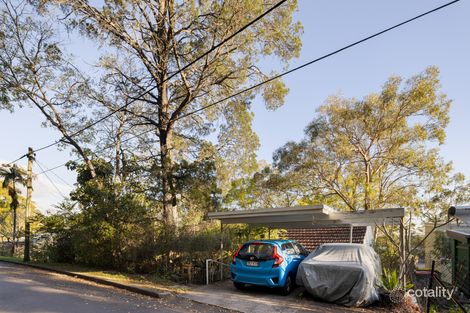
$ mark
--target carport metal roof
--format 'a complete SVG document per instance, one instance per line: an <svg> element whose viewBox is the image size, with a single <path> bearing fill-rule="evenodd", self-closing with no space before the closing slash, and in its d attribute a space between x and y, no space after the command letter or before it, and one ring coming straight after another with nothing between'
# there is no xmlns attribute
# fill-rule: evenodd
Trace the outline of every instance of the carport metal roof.
<svg viewBox="0 0 470 313"><path fill-rule="evenodd" d="M397 225L400 225L400 221L404 216L404 208L397 208L349 212L341 212L325 205L317 205L313 206L304 206L277 208L271 208L250 210L222 212L212 212L208 214L209 219L214 220L220 220L222 224L247 224L255 227L260 226L272 228L309 228L331 226L331 227L348 225L349 226Z"/></svg>

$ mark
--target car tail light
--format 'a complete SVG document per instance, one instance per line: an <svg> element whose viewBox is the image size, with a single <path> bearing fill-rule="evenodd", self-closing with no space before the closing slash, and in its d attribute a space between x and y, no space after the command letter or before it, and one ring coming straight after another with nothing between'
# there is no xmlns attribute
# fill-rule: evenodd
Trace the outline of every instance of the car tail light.
<svg viewBox="0 0 470 313"><path fill-rule="evenodd" d="M232 260L232 264L236 264L236 257L238 256L239 252L243 246L244 245L240 245L237 250L233 256Z"/></svg>
<svg viewBox="0 0 470 313"><path fill-rule="evenodd" d="M277 252L277 248L278 247L274 246L273 256L274 260L275 260L273 265L272 268L276 268L280 266L283 262L284 260L282 256Z"/></svg>

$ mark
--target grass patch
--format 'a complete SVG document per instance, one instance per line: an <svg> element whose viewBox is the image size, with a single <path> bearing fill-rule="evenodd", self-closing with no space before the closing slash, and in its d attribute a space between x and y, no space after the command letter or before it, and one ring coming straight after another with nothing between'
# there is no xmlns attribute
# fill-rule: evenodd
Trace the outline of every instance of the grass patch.
<svg viewBox="0 0 470 313"><path fill-rule="evenodd" d="M155 274L137 274L120 272L112 270L105 270L86 266L77 264L59 263L45 263L29 262L29 264L33 264L49 269L64 271L111 280L121 283L127 283L144 287L161 289L168 291L183 291L187 289L181 286L175 286L175 283L167 279L161 277ZM5 256L0 256L0 260L24 263L21 258Z"/></svg>
<svg viewBox="0 0 470 313"><path fill-rule="evenodd" d="M165 286L169 286L174 285L174 283L155 274L136 274L120 272L112 270L106 270L90 267L85 266L77 264L55 263L50 263L46 264L39 264L47 268L55 269L72 272L98 277L111 279L119 281L124 281L146 283L150 283Z"/></svg>
<svg viewBox="0 0 470 313"><path fill-rule="evenodd" d="M0 260L9 261L19 262L23 262L22 258L17 257L5 256L0 256Z"/></svg>

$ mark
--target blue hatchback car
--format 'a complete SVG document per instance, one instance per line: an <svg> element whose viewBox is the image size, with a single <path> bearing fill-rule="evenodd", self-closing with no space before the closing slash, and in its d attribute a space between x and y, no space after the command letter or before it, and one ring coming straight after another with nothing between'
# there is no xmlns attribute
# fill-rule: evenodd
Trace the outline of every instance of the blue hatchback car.
<svg viewBox="0 0 470 313"><path fill-rule="evenodd" d="M236 288L240 289L244 288L246 284L250 284L282 289L282 293L287 295L291 292L295 284L296 273L299 265L308 253L300 244L292 240L258 240L256 241L249 241L242 245L234 255L230 268L232 280Z"/></svg>

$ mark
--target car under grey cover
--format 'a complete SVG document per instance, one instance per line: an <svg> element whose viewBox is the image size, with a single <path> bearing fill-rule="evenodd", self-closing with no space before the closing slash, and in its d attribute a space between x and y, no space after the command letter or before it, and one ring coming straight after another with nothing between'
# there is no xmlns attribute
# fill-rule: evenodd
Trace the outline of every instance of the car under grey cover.
<svg viewBox="0 0 470 313"><path fill-rule="evenodd" d="M379 278L381 275L381 266L379 257L372 247L362 244L325 244L320 246L314 251L300 264L296 279L297 284L305 287L308 292L315 297L326 301L349 306L365 306L379 299L377 287Z"/></svg>

